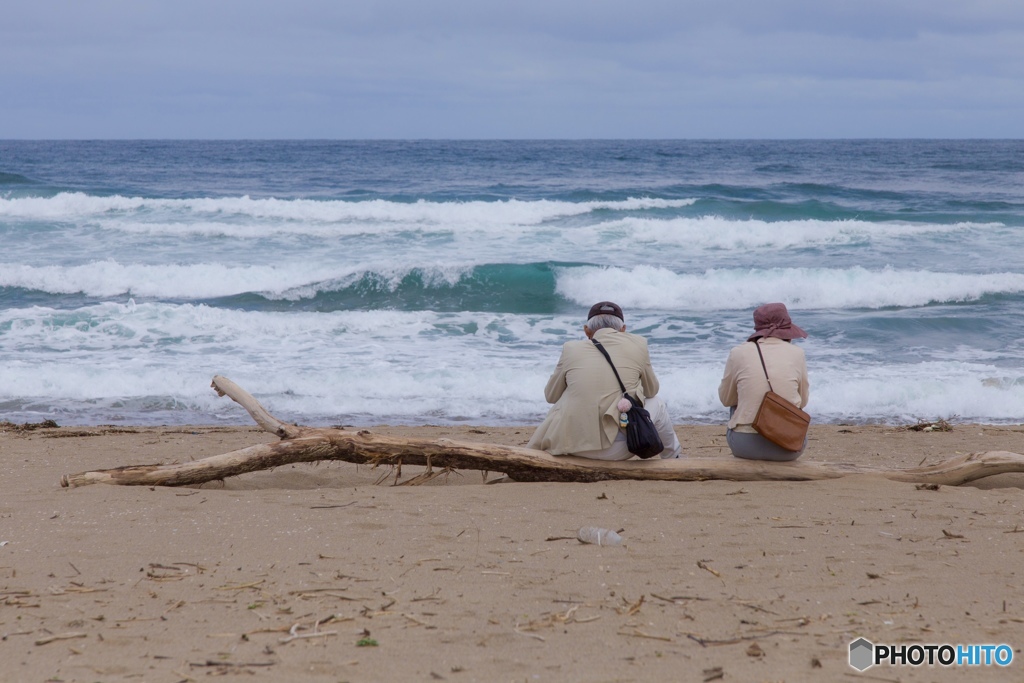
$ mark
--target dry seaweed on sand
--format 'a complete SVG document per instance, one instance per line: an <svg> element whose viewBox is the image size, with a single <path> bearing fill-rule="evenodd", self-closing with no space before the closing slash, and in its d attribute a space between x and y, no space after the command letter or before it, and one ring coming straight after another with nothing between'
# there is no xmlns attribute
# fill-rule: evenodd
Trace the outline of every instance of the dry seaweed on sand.
<svg viewBox="0 0 1024 683"><path fill-rule="evenodd" d="M54 420L46 420L36 423L22 423L18 424L7 421L0 421L0 432L5 431L23 432L32 431L39 429L47 429L58 428L59 426Z"/></svg>
<svg viewBox="0 0 1024 683"><path fill-rule="evenodd" d="M939 419L935 421L920 421L912 425L905 425L899 429L907 431L930 432L949 432L953 431L953 427L949 420L945 419ZM951 418L949 419L955 419L955 416Z"/></svg>

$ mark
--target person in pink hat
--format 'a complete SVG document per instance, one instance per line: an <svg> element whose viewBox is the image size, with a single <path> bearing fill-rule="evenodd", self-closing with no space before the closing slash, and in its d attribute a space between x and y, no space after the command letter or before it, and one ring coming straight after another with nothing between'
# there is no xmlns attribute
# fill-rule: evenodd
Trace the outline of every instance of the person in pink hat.
<svg viewBox="0 0 1024 683"><path fill-rule="evenodd" d="M719 389L721 404L731 409L727 430L727 442L734 456L746 459L781 461L795 460L803 453L803 449L795 452L784 449L758 434L752 425L763 398L769 390L769 383L765 373L770 377L772 390L801 409L808 403L809 387L805 356L802 349L791 343L793 339L806 338L808 333L793 323L784 303L770 303L758 307L753 314L755 332L743 343L731 349ZM764 368L758 353L758 345L764 358Z"/></svg>

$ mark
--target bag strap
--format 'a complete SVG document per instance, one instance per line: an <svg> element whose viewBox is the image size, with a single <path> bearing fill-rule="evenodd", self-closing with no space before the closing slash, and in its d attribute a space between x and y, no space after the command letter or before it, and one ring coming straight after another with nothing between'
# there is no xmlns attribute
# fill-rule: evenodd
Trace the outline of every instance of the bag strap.
<svg viewBox="0 0 1024 683"><path fill-rule="evenodd" d="M774 392L770 382L762 352L759 345L758 340L754 340L755 346L757 350L765 375L767 381L769 386L770 391Z"/></svg>
<svg viewBox="0 0 1024 683"><path fill-rule="evenodd" d="M622 392L625 396L627 392L625 387L609 354L602 344L595 339L591 338L593 343L606 359L614 372Z"/></svg>

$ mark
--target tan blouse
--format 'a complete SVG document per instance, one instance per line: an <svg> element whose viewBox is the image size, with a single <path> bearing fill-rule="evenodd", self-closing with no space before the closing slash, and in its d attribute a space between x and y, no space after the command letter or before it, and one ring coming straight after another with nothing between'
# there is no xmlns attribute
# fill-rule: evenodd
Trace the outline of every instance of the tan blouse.
<svg viewBox="0 0 1024 683"><path fill-rule="evenodd" d="M755 432L751 426L764 395L770 389L754 343L748 342L733 348L730 352L719 388L719 396L723 405L736 408L728 424L729 428L739 432ZM771 382L772 389L786 399L802 408L809 402L809 386L804 352L799 346L778 338L768 337L758 339Z"/></svg>

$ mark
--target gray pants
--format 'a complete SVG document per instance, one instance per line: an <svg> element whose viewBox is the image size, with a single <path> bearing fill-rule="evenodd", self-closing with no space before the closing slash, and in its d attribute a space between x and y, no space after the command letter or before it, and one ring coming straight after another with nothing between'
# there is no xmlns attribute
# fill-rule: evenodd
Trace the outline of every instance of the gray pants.
<svg viewBox="0 0 1024 683"><path fill-rule="evenodd" d="M775 444L756 433L738 432L727 428L727 442L734 456L739 458L756 460L779 461L791 461L798 458L806 447L807 442L806 437L802 450L795 452L787 450ZM735 410L734 406L730 410L730 418Z"/></svg>

